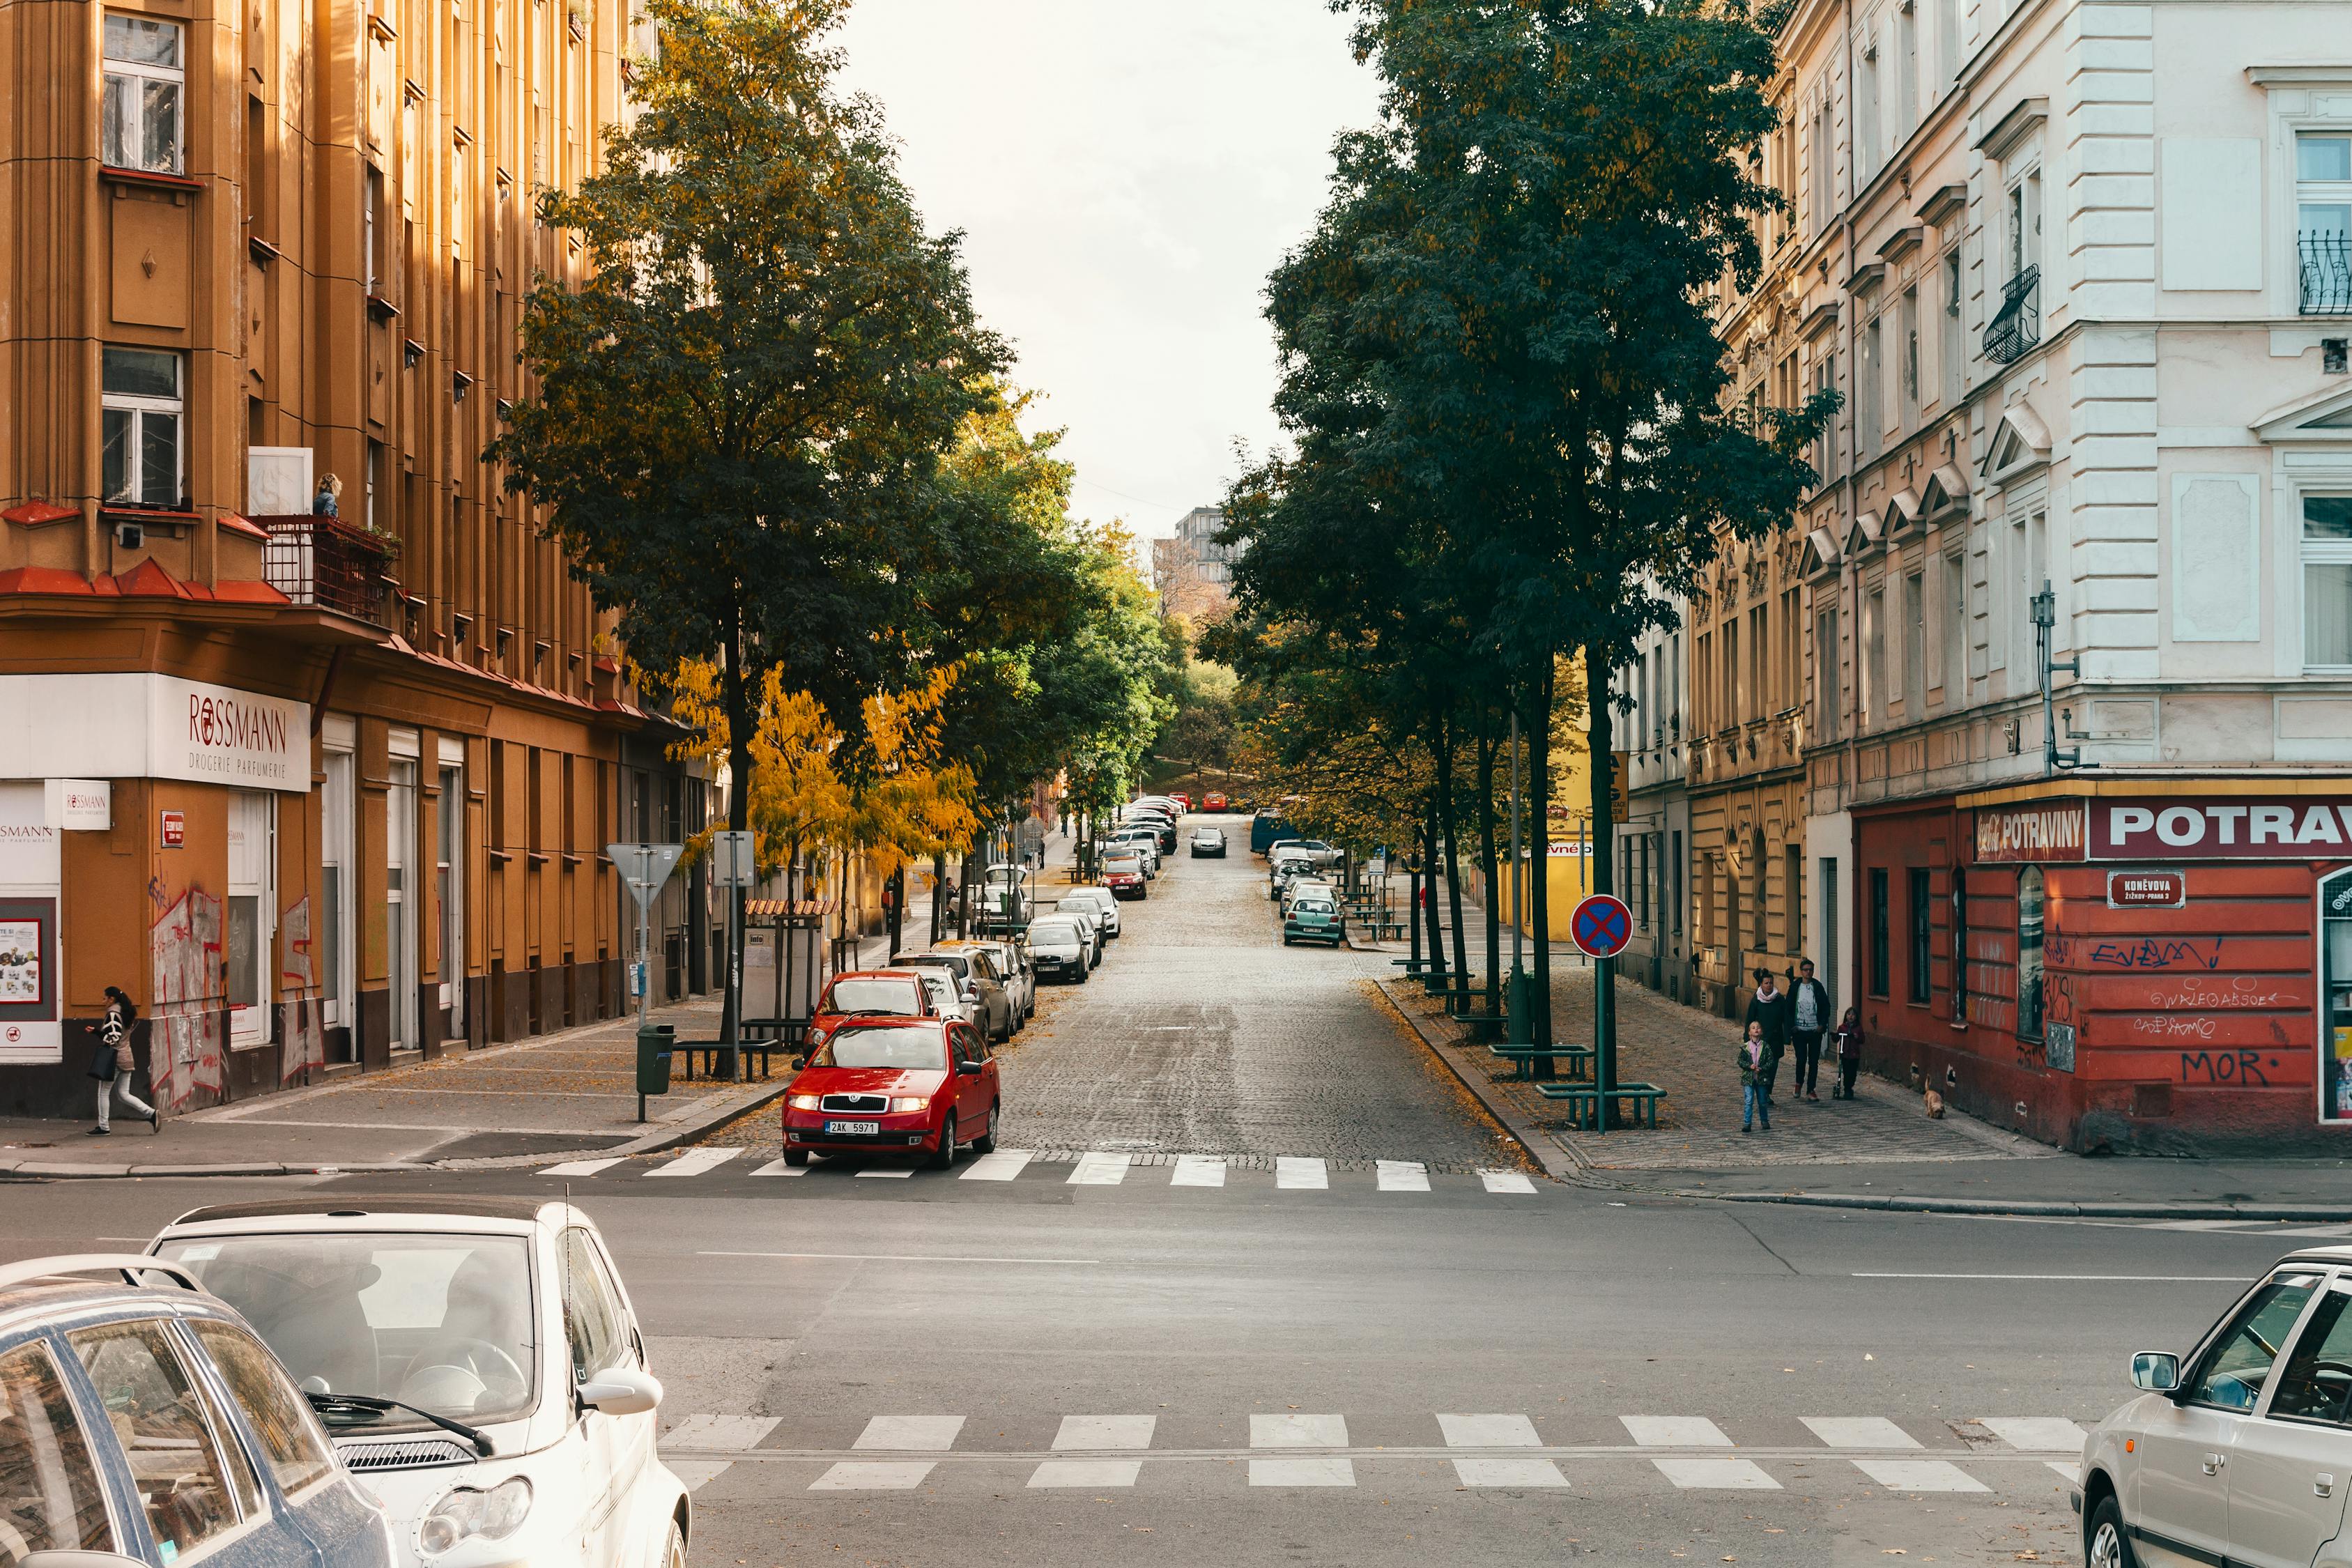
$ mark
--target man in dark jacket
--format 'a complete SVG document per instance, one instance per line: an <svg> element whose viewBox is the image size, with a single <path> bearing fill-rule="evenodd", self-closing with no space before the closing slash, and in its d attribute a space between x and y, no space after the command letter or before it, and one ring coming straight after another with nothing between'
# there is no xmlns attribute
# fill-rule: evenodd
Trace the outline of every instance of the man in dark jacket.
<svg viewBox="0 0 2352 1568"><path fill-rule="evenodd" d="M1758 986L1749 1002L1743 1021L1743 1031L1747 1022L1761 1022L1768 1048L1768 1059L1764 1073L1765 1100L1769 1104L1780 1061L1790 1043L1791 1010L1788 995L1778 989L1769 969L1759 967L1754 973Z"/></svg>
<svg viewBox="0 0 2352 1568"><path fill-rule="evenodd" d="M1796 1058L1793 1092L1811 1101L1818 1102L1817 1079L1823 1036L1834 1020L1832 999L1824 985L1815 976L1815 966L1810 959L1800 960L1796 980L1790 993L1790 1033Z"/></svg>

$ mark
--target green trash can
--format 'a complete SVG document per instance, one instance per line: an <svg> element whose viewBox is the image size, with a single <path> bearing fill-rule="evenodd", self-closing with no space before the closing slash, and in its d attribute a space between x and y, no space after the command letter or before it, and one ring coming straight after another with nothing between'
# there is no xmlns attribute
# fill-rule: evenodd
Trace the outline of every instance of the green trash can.
<svg viewBox="0 0 2352 1568"><path fill-rule="evenodd" d="M640 1026L636 1035L636 1090L640 1097L669 1093L671 1066L675 1039L675 1026L667 1024L655 1025Z"/></svg>
<svg viewBox="0 0 2352 1568"><path fill-rule="evenodd" d="M1507 1039L1523 1044L1534 1043L1531 1031L1534 975L1516 966L1506 978L1504 988L1504 1008L1507 1026Z"/></svg>

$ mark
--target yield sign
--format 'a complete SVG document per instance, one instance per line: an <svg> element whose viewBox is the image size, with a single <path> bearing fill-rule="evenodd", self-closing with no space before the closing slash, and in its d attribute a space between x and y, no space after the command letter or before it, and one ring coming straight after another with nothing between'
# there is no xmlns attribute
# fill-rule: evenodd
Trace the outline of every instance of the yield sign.
<svg viewBox="0 0 2352 1568"><path fill-rule="evenodd" d="M613 843L607 845L607 853L643 910L667 880L682 853L682 844Z"/></svg>
<svg viewBox="0 0 2352 1568"><path fill-rule="evenodd" d="M1572 913L1570 930L1572 940L1584 953L1596 959L1614 957L1624 949L1630 938L1632 924L1630 910L1623 901L1611 894L1593 894L1580 900Z"/></svg>

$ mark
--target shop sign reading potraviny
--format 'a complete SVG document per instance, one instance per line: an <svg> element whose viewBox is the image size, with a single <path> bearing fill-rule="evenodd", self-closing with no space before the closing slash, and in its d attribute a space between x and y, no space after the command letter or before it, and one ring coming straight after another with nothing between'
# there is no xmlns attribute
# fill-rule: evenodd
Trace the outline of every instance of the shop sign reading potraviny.
<svg viewBox="0 0 2352 1568"><path fill-rule="evenodd" d="M2088 803L2090 856L2091 859L2330 859L2352 858L2352 800L2307 795L2238 795L2206 797L2096 798Z"/></svg>
<svg viewBox="0 0 2352 1568"><path fill-rule="evenodd" d="M2084 803L2079 799L2063 799L2007 807L1979 809L1976 814L1975 858L1978 863L2033 863L2083 860L2085 853Z"/></svg>

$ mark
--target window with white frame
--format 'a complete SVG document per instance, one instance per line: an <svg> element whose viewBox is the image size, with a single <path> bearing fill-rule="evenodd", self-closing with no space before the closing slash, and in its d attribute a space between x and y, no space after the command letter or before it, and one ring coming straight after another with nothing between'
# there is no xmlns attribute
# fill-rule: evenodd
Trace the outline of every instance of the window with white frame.
<svg viewBox="0 0 2352 1568"><path fill-rule="evenodd" d="M2352 493L2337 495L2305 495L2302 499L2302 557L2304 574L2305 667L2308 669L2341 670L2352 667Z"/></svg>
<svg viewBox="0 0 2352 1568"><path fill-rule="evenodd" d="M1898 147L1908 139L1919 121L1919 44L1916 0L1905 0L1897 6L1896 27L1897 40L1895 126L1894 142Z"/></svg>
<svg viewBox="0 0 2352 1568"><path fill-rule="evenodd" d="M101 129L101 161L110 167L180 175L184 170L184 28L177 23L145 16L110 13L104 16Z"/></svg>
<svg viewBox="0 0 2352 1568"><path fill-rule="evenodd" d="M1876 172L1881 163L1880 148L1881 111L1880 58L1874 22L1865 28L1858 68L1859 82L1855 109L1854 142L1858 163L1856 190Z"/></svg>
<svg viewBox="0 0 2352 1568"><path fill-rule="evenodd" d="M1960 46L1959 0L1937 0L1937 79L1940 86L1947 87L1958 79L1962 64ZM1940 87L1937 96L1941 97Z"/></svg>
<svg viewBox="0 0 2352 1568"><path fill-rule="evenodd" d="M1811 120L1809 161L1811 234L1817 236L1828 227L1834 215L1834 151L1832 95L1829 80L1825 78L1816 86Z"/></svg>
<svg viewBox="0 0 2352 1568"><path fill-rule="evenodd" d="M1882 321L1874 317L1863 329L1859 342L1854 406L1854 438L1857 464L1864 462L1876 451L1883 431L1885 416L1881 380L1883 355Z"/></svg>
<svg viewBox="0 0 2352 1568"><path fill-rule="evenodd" d="M1818 611L1815 617L1815 639L1813 654L1813 682L1816 703L1814 730L1817 742L1829 742L1839 736L1843 700L1840 678L1841 663L1837 609L1833 606Z"/></svg>
<svg viewBox="0 0 2352 1568"><path fill-rule="evenodd" d="M2042 253L2042 184L2041 165L2037 163L2021 171L2008 187L2005 217L2007 251L2007 278L2014 279L2029 266L2037 266Z"/></svg>
<svg viewBox="0 0 2352 1568"><path fill-rule="evenodd" d="M1874 585L1869 589L1865 601L1865 637L1867 655L1863 672L1861 698L1862 721L1867 727L1880 721L1880 706L1888 700L1886 672L1885 596L1883 587Z"/></svg>
<svg viewBox="0 0 2352 1568"><path fill-rule="evenodd" d="M172 507L181 500L184 417L181 356L168 352L110 345L102 349L102 493L107 502Z"/></svg>
<svg viewBox="0 0 2352 1568"><path fill-rule="evenodd" d="M2352 129L2300 132L2296 136L2296 195L2299 310L2304 314L2352 314Z"/></svg>
<svg viewBox="0 0 2352 1568"><path fill-rule="evenodd" d="M1906 429L1916 423L1922 401L1921 374L1921 353L1918 292L1916 288L1905 291L1898 304L1897 351L1899 355L1898 373L1901 404L1901 423Z"/></svg>
<svg viewBox="0 0 2352 1568"><path fill-rule="evenodd" d="M1961 706L1967 701L1968 654L1970 635L1966 553L1961 550L1953 550L1941 555L1943 582L1942 630L1942 668L1939 673L1946 708Z"/></svg>
<svg viewBox="0 0 2352 1568"><path fill-rule="evenodd" d="M1956 245L1942 260L1938 325L1938 367L1942 400L1947 409L1957 408L1965 390L1966 353L1962 328L1962 268L1959 249Z"/></svg>

